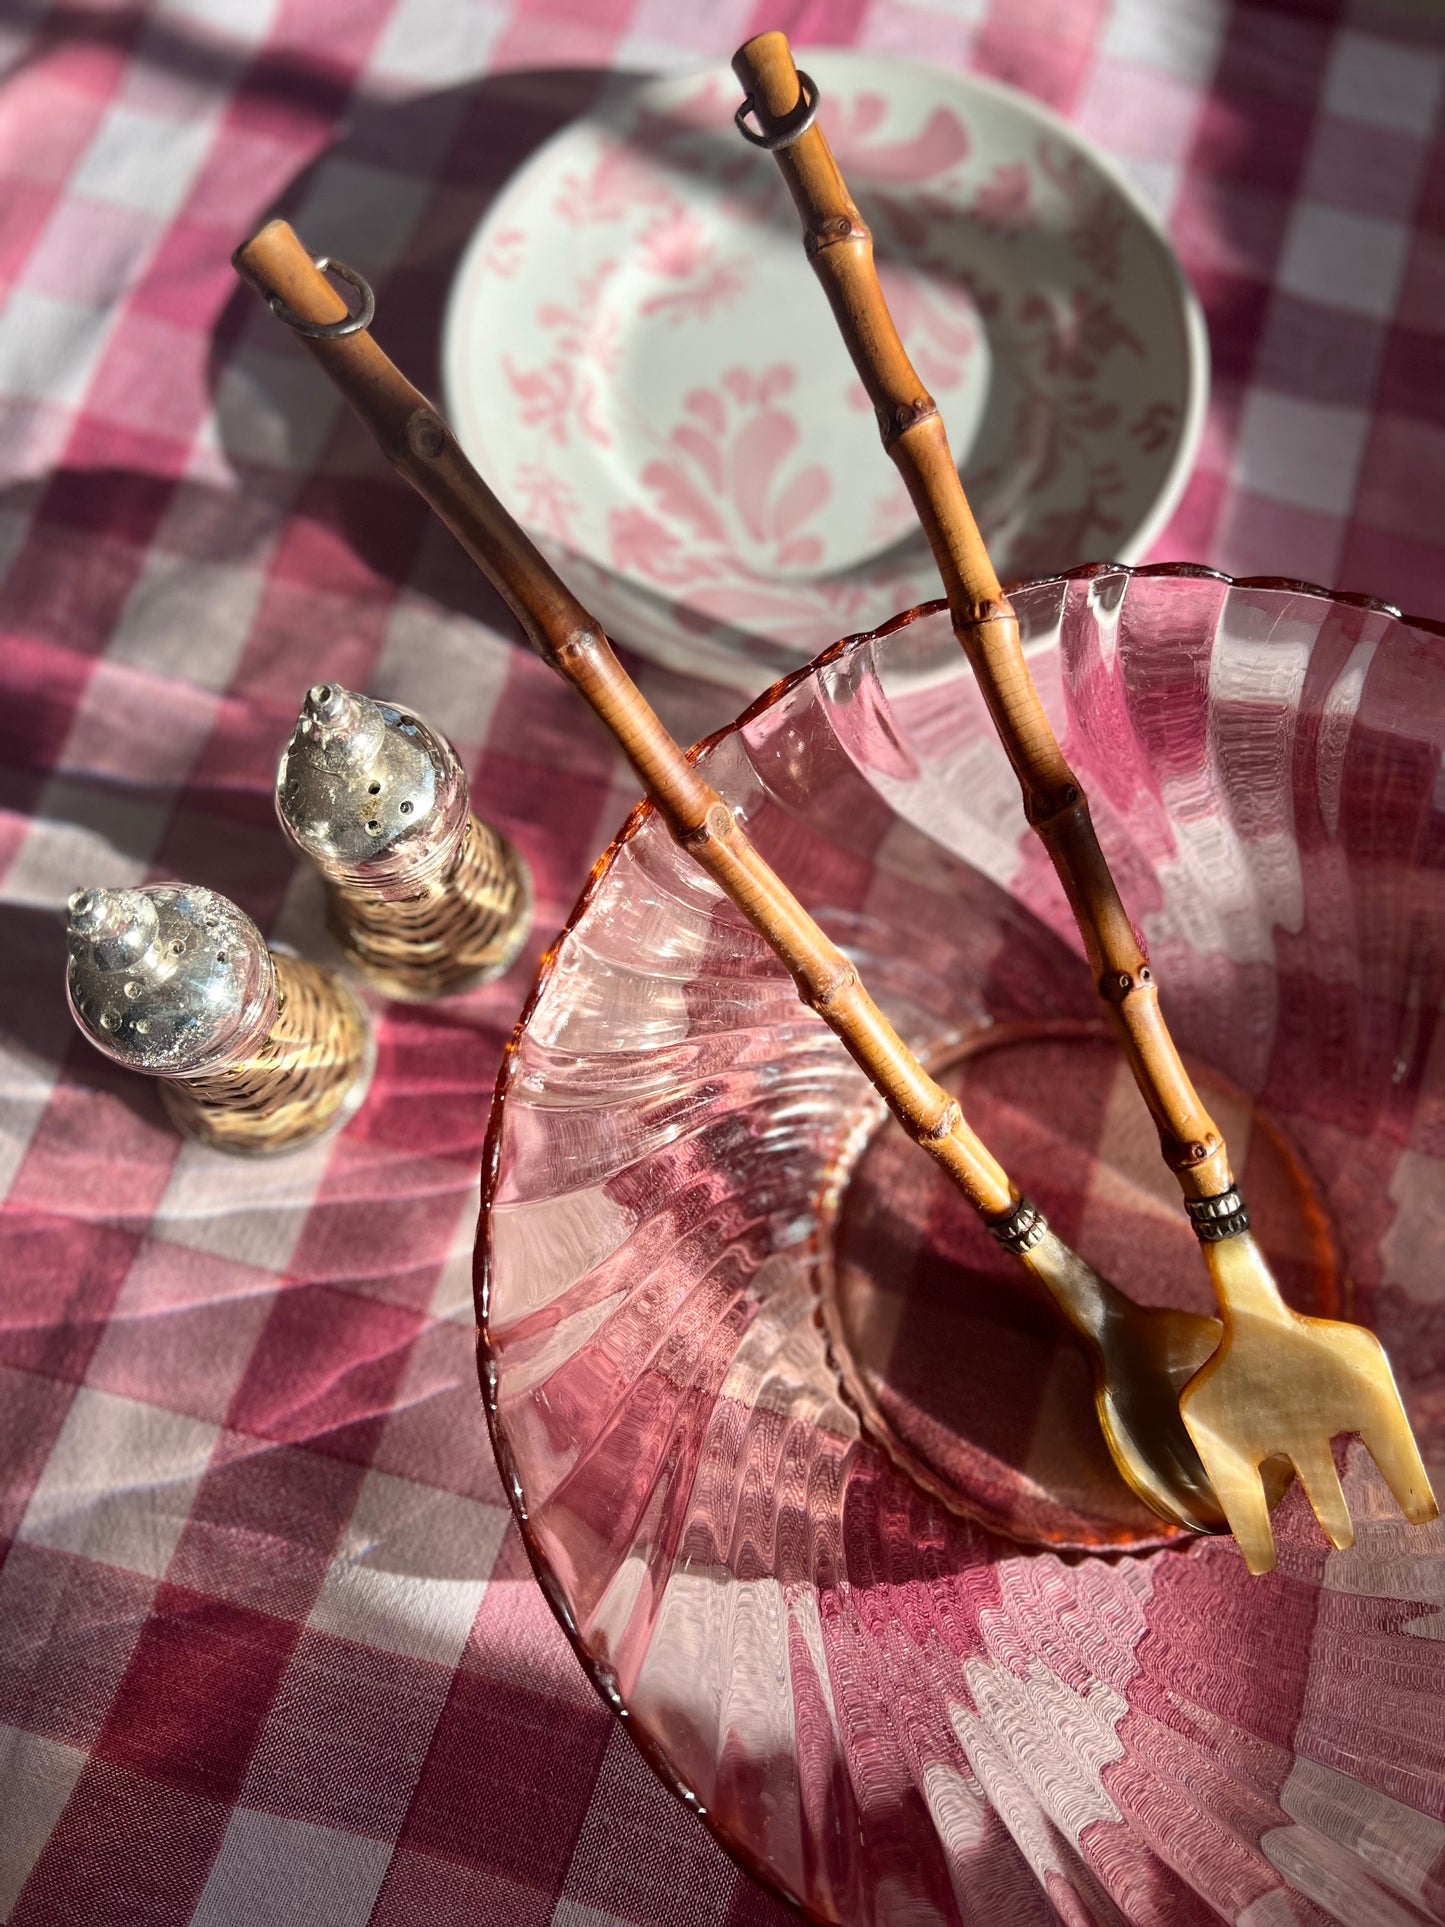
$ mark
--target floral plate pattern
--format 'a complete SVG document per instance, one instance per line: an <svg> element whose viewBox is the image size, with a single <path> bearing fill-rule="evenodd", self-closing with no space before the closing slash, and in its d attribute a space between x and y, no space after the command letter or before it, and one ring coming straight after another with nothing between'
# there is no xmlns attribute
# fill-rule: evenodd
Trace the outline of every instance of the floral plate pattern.
<svg viewBox="0 0 1445 1927"><path fill-rule="evenodd" d="M673 664L754 689L831 642L936 592L936 578L904 488L879 450L873 415L805 262L794 214L776 167L732 128L739 87L726 68L632 85L545 145L503 191L469 245L449 302L443 352L448 407L465 448L619 641ZM1092 554L1140 556L1166 520L1187 475L1202 420L1208 359L1200 313L1164 236L1135 192L1074 131L1022 95L980 80L833 49L803 57L822 94L822 120L874 237L882 281L905 344L943 412L984 533L1005 579L1074 564Z"/></svg>

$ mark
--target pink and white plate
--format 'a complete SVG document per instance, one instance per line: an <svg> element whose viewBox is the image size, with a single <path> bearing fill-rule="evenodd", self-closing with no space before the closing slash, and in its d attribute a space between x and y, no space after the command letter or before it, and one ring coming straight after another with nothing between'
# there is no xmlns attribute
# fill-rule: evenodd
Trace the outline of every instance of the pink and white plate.
<svg viewBox="0 0 1445 1927"><path fill-rule="evenodd" d="M753 690L834 640L937 593L937 580L903 486L879 451L873 415L804 258L796 220L776 167L732 128L740 88L726 66L628 86L546 144L500 194L466 251L447 307L443 361L447 406L468 454L620 642L674 666ZM1194 458L1208 383L1207 340L1196 301L1155 218L1122 177L1069 127L1027 97L983 80L845 50L802 56L822 95L821 119L874 238L885 291L911 356L938 402L998 570L1008 580L1106 555L1131 561L1145 553L1174 506Z"/></svg>

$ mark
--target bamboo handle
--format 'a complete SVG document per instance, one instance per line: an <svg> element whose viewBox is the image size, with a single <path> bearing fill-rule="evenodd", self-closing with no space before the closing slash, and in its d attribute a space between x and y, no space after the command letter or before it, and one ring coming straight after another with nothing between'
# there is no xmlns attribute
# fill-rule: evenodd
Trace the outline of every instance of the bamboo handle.
<svg viewBox="0 0 1445 1927"><path fill-rule="evenodd" d="M1016 618L998 582L968 503L937 407L911 365L888 310L877 276L871 235L853 203L821 129L816 123L773 151L803 222L804 244L878 419L883 442L907 486L941 575L956 635L968 657L1023 792L1026 817L1043 842L1065 889L1097 983L1159 1131L1163 1153L1189 1200L1218 1196L1230 1190L1232 1179L1225 1142L1193 1087L1159 1010L1157 986L1099 846L1086 798L1053 733L1022 654ZM746 42L732 61L765 136L784 134L803 97L789 44L782 32L768 32Z"/></svg>
<svg viewBox="0 0 1445 1927"><path fill-rule="evenodd" d="M707 871L782 959L804 1000L836 1034L911 1136L945 1167L980 1213L996 1223L1008 1217L1019 1201L1003 1169L969 1128L958 1103L931 1078L868 995L855 970L756 851L729 808L670 736L614 655L602 631L486 486L430 403L403 377L365 329L341 338L301 337L396 467L438 513L514 612L537 652L583 695L623 749L672 835ZM274 307L278 302L303 322L326 324L345 318L345 305L285 222L273 221L235 252L236 270Z"/></svg>

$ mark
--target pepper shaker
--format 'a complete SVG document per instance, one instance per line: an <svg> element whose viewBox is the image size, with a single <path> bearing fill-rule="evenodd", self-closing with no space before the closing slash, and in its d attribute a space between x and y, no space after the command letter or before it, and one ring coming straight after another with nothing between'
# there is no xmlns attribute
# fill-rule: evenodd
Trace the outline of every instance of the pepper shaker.
<svg viewBox="0 0 1445 1927"><path fill-rule="evenodd" d="M139 889L81 889L69 903L67 994L72 1013L84 1034L113 1061L160 1079L163 1102L179 1130L213 1147L243 1153L270 1153L301 1146L349 1117L362 1101L375 1059L370 1020L356 997L332 971L269 951L255 923L227 898L205 888L170 882Z"/></svg>
<svg viewBox="0 0 1445 1927"><path fill-rule="evenodd" d="M531 916L531 884L525 864L509 842L471 813L466 775L451 744L410 710L326 683L311 688L278 767L276 809L286 836L316 865L328 883L328 920L353 967L390 998L426 1002L498 976L510 965L526 938Z"/></svg>

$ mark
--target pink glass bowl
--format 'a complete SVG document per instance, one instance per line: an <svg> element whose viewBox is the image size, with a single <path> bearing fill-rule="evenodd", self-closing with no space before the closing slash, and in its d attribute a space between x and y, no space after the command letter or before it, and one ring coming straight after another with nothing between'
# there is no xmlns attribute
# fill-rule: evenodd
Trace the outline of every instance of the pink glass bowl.
<svg viewBox="0 0 1445 1927"><path fill-rule="evenodd" d="M1296 1490L1276 1514L1279 1570L1251 1580L1231 1541L1177 1536L1128 1497L1096 1442L1083 1363L1005 1260L895 1126L765 947L643 807L604 856L542 972L501 1072L488 1141L478 1279L483 1385L495 1444L539 1578L587 1670L654 1764L743 1863L823 1922L1237 1921L1243 1927L1445 1919L1445 1526L1408 1530L1358 1444L1340 1445L1357 1547L1330 1552ZM1090 792L1103 841L1161 980L1166 1013L1228 1133L1259 1233L1294 1304L1362 1319L1383 1335L1438 1484L1445 1431L1445 642L1383 605L1196 571L1105 568L1029 585L1015 597L1039 689ZM1068 1240L1138 1297L1208 1308L1206 1278L1136 1096L1105 1041L1073 927L943 612L934 604L830 650L702 748L701 761L764 851L840 943L915 1050L958 1084L970 1116Z"/></svg>

